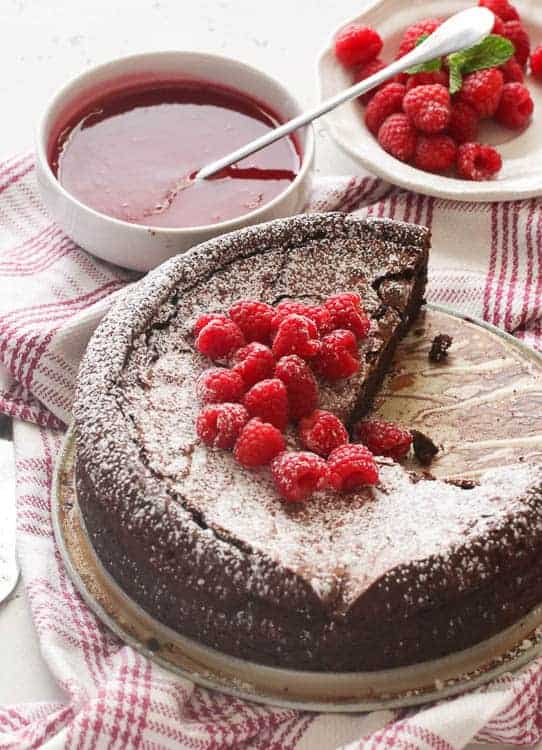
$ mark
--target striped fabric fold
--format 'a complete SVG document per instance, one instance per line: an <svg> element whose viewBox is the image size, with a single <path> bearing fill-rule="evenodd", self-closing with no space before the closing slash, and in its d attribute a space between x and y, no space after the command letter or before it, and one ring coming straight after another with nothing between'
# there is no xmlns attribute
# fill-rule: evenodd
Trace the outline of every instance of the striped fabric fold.
<svg viewBox="0 0 542 750"><path fill-rule="evenodd" d="M53 539L50 504L53 469L70 413L77 367L90 335L116 295L139 276L93 258L74 244L48 217L39 199L32 155L22 155L0 163L0 411L16 418L15 433L19 554L26 593L44 659L65 695L65 701L0 706L0 748L21 750L40 747L88 750L97 748L192 749L250 748L256 750L382 750L393 747L415 750L457 750L474 740L526 745L542 741L542 660L466 695L414 709L351 715L320 715L246 702L199 687L158 667L115 638L85 606L68 579ZM368 175L347 178L323 178L315 185L309 210L339 210L421 223L433 229L433 243L428 298L488 321L511 332L536 349L542 344L542 202L531 200L493 204L456 203L405 192Z"/></svg>

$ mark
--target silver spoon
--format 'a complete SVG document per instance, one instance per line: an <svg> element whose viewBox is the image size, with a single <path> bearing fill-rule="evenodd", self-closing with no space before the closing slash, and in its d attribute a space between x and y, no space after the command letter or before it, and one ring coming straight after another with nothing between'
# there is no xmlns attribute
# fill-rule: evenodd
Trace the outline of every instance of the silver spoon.
<svg viewBox="0 0 542 750"><path fill-rule="evenodd" d="M413 66L468 48L478 43L491 32L494 22L494 14L485 7L473 7L457 13L446 21L424 41L410 52L375 74L328 99L233 152L203 167L189 179L191 183L208 178L223 169L271 144L334 109L340 105L357 97L376 87L385 81Z"/></svg>

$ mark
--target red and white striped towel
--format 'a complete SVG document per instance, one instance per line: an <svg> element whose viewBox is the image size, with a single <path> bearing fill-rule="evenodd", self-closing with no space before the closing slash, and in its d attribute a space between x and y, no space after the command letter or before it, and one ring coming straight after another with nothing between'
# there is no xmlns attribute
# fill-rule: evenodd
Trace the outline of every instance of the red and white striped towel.
<svg viewBox="0 0 542 750"><path fill-rule="evenodd" d="M54 544L50 514L52 470L69 414L76 368L89 336L116 293L136 276L92 258L64 236L46 215L37 194L32 157L26 156L0 163L0 410L15 417L19 552L25 586L44 658L67 696L65 702L0 706L0 748L142 748L156 750L164 748L284 750L317 750L400 747L415 750L462 748L473 739L529 745L542 739L542 660L533 663L519 675L505 677L471 694L414 710L348 716L316 715L248 703L200 688L157 667L112 636L83 604L67 577ZM315 188L311 209L338 209L417 222L432 226L433 246L429 298L481 317L509 330L535 347L542 343L542 202L532 200L495 205L461 204L410 194L368 176L322 180Z"/></svg>

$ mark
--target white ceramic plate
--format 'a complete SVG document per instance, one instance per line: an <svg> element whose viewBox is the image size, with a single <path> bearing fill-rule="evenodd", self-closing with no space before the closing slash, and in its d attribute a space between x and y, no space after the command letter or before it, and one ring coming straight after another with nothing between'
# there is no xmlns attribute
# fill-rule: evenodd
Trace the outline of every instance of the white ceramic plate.
<svg viewBox="0 0 542 750"><path fill-rule="evenodd" d="M369 171L399 186L429 195L457 200L478 202L509 200L542 195L542 84L537 82L529 75L526 80L535 104L534 118L529 127L519 134L491 122L483 122L479 141L497 146L503 158L503 167L499 175L492 181L476 182L430 174L398 161L383 150L366 127L363 118L363 107L356 101L344 104L326 116L326 121L332 136L339 146ZM377 29L385 41L382 57L387 62L394 58L402 32L409 25L426 17L445 17L474 4L476 0L433 0L430 4L423 0L375 0L358 16L345 22L335 30L318 60L319 95L321 100L352 84L351 74L338 63L333 52L333 40L337 31L353 21L358 21ZM533 46L542 43L542 16L540 0L524 0L515 3L530 34Z"/></svg>

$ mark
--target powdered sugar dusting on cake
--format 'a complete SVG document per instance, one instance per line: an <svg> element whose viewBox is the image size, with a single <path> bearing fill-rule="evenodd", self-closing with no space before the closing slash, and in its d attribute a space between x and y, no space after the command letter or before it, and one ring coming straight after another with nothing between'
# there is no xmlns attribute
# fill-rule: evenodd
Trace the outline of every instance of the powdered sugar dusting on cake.
<svg viewBox="0 0 542 750"><path fill-rule="evenodd" d="M542 532L538 499L540 491L538 471L529 467L484 477L482 484L468 491L442 482L419 481L388 461L382 461L380 485L355 495L321 494L302 507L285 507L279 500L266 470L248 472L235 464L230 454L205 448L195 441L195 379L209 363L194 352L191 328L200 313L226 310L233 300L248 296L275 304L283 298L321 300L333 292L359 290L372 321L371 334L363 345L364 368L357 382L325 393L325 404L345 418L353 411L356 392L372 374L399 322L415 282L423 285L427 252L427 231L385 221L358 222L336 214L306 216L251 229L209 243L185 257L171 260L130 291L102 324L90 347L81 371L76 411L78 438L78 489L83 515L112 572L135 597L165 622L177 623L166 589L171 580L189 592L175 600L184 629L196 622L200 638L238 653L248 653L252 642L282 663L322 664L318 652L338 637L329 657L335 665L344 635L338 624L352 612L348 627L375 638L374 621L391 629L391 623L445 597L452 580L456 591L477 590L495 571L495 558L500 549L514 550L518 560ZM461 617L446 621L447 633L461 632ZM300 623L290 634L285 620L290 616ZM100 534L105 524L114 536L113 543ZM266 605L267 616L260 616L258 607ZM134 571L151 577L140 581ZM149 560L140 561L143 548ZM370 648L362 658L371 661Z"/></svg>

